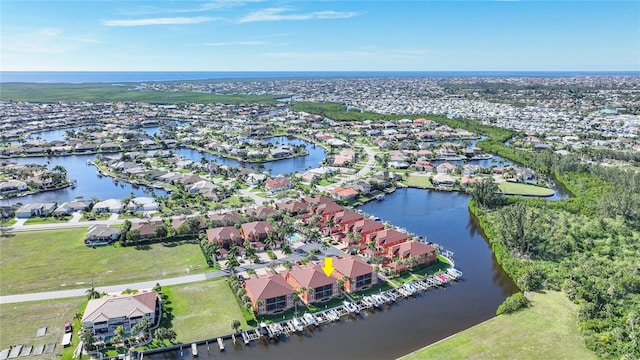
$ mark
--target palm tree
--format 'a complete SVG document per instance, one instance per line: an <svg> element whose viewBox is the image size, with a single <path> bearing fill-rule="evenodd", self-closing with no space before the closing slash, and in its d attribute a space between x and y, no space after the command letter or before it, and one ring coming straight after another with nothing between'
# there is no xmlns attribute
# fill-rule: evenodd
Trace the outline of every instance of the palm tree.
<svg viewBox="0 0 640 360"><path fill-rule="evenodd" d="M145 338L151 326L149 319L145 316L143 317L142 317L140 321L134 325L131 329L131 334L134 336L140 336L141 333Z"/></svg>
<svg viewBox="0 0 640 360"><path fill-rule="evenodd" d="M100 294L95 288L92 282L92 284L91 288L87 289L85 293L86 293L87 297L90 301L92 299L96 299L100 298Z"/></svg>
<svg viewBox="0 0 640 360"><path fill-rule="evenodd" d="M87 329L83 329L80 335L80 339L81 339L84 345L87 350L93 350L94 348L94 343L96 342L96 338L92 332L93 331L91 331Z"/></svg>
<svg viewBox="0 0 640 360"><path fill-rule="evenodd" d="M239 328L240 328L241 324L239 320L235 319L233 319L232 322L232 326L235 332L237 333Z"/></svg>
<svg viewBox="0 0 640 360"><path fill-rule="evenodd" d="M114 330L114 337L111 339L114 343L119 341L123 338L124 334L124 327L121 325Z"/></svg>

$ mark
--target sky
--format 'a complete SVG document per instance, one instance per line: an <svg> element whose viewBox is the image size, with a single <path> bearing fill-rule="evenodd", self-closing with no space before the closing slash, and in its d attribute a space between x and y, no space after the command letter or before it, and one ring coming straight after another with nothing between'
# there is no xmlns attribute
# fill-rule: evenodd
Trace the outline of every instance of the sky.
<svg viewBox="0 0 640 360"><path fill-rule="evenodd" d="M526 1L419 1L352 0L348 1L269 1L251 0L167 1L86 0L64 1L0 0L0 70L5 71L640 71L640 1Z"/></svg>

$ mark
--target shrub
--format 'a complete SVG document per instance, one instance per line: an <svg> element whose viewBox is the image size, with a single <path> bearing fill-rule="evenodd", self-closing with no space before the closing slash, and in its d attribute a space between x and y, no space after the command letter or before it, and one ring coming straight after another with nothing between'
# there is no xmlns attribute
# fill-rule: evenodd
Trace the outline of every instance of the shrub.
<svg viewBox="0 0 640 360"><path fill-rule="evenodd" d="M525 297L523 293L519 292L507 298L498 308L495 315L507 314L512 313L516 311L529 305L529 300Z"/></svg>

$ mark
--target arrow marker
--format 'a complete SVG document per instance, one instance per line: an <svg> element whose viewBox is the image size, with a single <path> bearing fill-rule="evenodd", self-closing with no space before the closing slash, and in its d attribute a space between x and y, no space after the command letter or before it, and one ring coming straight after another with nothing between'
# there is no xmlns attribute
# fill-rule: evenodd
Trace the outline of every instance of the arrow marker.
<svg viewBox="0 0 640 360"><path fill-rule="evenodd" d="M324 265L322 268L324 272L327 276L330 276L334 270L333 263L333 258L331 257L325 257L324 260Z"/></svg>

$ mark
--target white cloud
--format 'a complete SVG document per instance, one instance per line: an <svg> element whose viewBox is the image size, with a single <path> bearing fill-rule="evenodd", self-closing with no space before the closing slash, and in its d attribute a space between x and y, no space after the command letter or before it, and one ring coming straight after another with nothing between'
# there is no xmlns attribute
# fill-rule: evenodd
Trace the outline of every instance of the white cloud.
<svg viewBox="0 0 640 360"><path fill-rule="evenodd" d="M241 23L265 21L299 20L324 19L344 19L354 17L360 14L356 12L342 12L329 10L305 13L286 13L291 9L285 8L268 8L253 12L238 20Z"/></svg>
<svg viewBox="0 0 640 360"><path fill-rule="evenodd" d="M75 37L65 36L62 29L58 28L42 28L29 31L22 31L13 36L7 36L2 38L2 52L6 53L25 54L59 54L66 53L87 45L101 43L99 40L87 37Z"/></svg>
<svg viewBox="0 0 640 360"><path fill-rule="evenodd" d="M211 17L166 17L164 18L148 18L144 19L122 20L109 20L103 21L103 25L108 26L115 26L126 27L141 26L164 25L181 25L196 24L200 23L214 21L219 19Z"/></svg>

